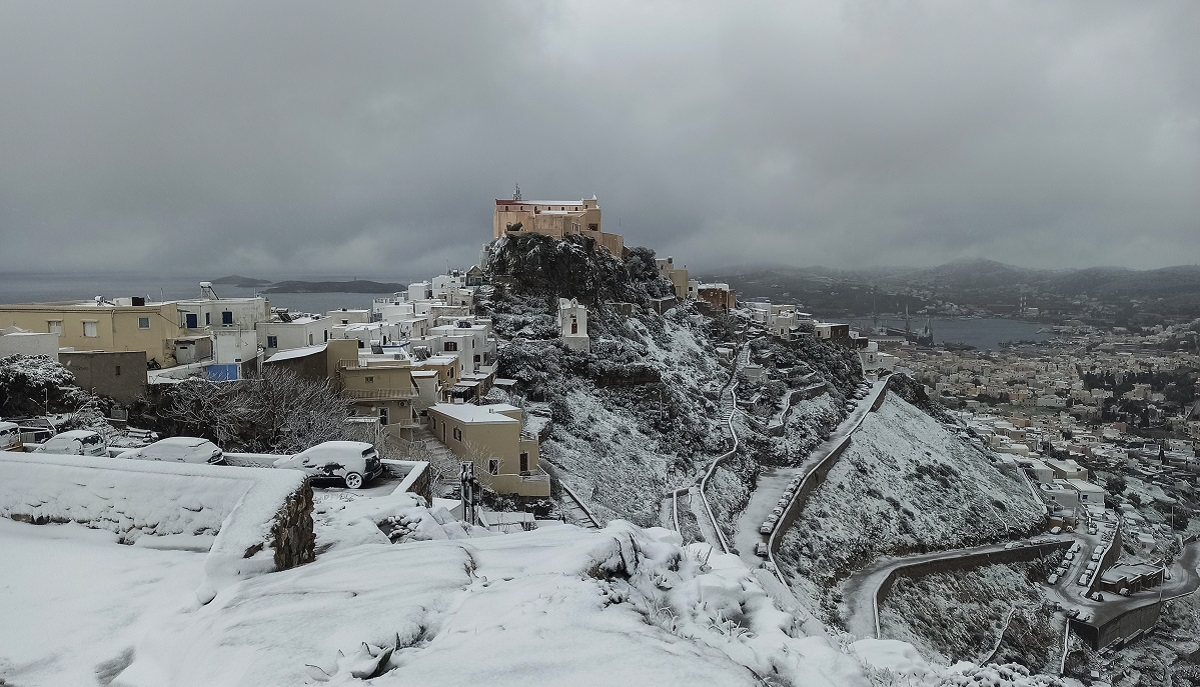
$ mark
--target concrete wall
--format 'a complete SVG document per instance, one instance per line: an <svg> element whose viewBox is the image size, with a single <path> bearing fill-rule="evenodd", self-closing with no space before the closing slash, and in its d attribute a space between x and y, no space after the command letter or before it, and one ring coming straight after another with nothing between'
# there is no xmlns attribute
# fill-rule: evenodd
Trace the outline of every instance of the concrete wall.
<svg viewBox="0 0 1200 687"><path fill-rule="evenodd" d="M57 334L32 332L15 332L10 334L0 335L0 357L15 355L25 355L29 356L42 355L55 359L58 354L59 346L59 338Z"/></svg>
<svg viewBox="0 0 1200 687"><path fill-rule="evenodd" d="M892 589L896 579L901 577L916 578L932 574L971 569L985 565L990 565L1033 561L1056 551L1069 548L1074 541L1068 539L1056 542L983 553L971 554L950 558L916 563L896 568L877 589L875 604L877 610Z"/></svg>
<svg viewBox="0 0 1200 687"><path fill-rule="evenodd" d="M115 352L94 351L90 352L64 352L57 354L57 360L74 375L77 386L97 394L107 396L123 404L129 404L136 398L146 396L147 388L146 359L143 352Z"/></svg>
<svg viewBox="0 0 1200 687"><path fill-rule="evenodd" d="M1129 611L1098 625L1072 618L1070 624L1071 629L1093 649L1098 650L1114 645L1122 645L1133 639L1137 638L1154 627L1159 617L1161 604L1155 599L1144 606Z"/></svg>

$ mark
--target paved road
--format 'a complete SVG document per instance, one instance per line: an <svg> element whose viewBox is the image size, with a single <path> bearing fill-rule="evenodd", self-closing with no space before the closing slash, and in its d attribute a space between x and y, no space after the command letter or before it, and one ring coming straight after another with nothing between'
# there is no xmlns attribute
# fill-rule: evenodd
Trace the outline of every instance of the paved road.
<svg viewBox="0 0 1200 687"><path fill-rule="evenodd" d="M766 542L768 536L760 533L758 529L782 496L788 485L795 477L807 475L828 456L844 438L859 427L875 402L886 387L886 379L875 382L866 397L857 403L856 407L831 435L829 439L814 449L799 466L771 468L760 474L756 487L746 507L739 516L734 536L733 545L739 555L751 568L761 563L762 559L755 555L755 547L760 542Z"/></svg>
<svg viewBox="0 0 1200 687"><path fill-rule="evenodd" d="M1006 549L1007 543L964 549L950 550L897 558L882 558L848 578L842 590L845 601L843 616L849 632L860 637L876 637L874 598L880 586L896 568L917 563L997 552ZM1082 587L1071 587L1086 562L1090 560L1088 553L1098 536L1076 534L1073 538L1081 543L1081 551L1067 576L1067 584L1046 588L1047 597L1062 604L1064 608L1073 608L1091 616L1093 624L1102 624L1119 615L1158 601L1160 590L1156 588L1128 597L1105 593L1105 601L1100 602L1081 596ZM1161 594L1164 599L1193 592L1200 587L1200 540L1188 545L1171 569L1172 578L1163 585Z"/></svg>
<svg viewBox="0 0 1200 687"><path fill-rule="evenodd" d="M875 600L877 591L892 572L898 568L914 564L1001 552L1009 546L1009 542L962 549L955 549L901 557L883 557L848 577L842 589L844 603L842 614L849 632L861 638L876 637L875 614Z"/></svg>

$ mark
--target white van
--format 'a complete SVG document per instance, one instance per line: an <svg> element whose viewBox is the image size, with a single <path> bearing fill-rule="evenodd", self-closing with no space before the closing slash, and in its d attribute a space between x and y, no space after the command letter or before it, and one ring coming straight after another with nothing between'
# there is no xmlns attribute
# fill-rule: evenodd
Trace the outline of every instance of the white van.
<svg viewBox="0 0 1200 687"><path fill-rule="evenodd" d="M48 440L33 452L38 453L93 456L107 457L107 443L103 437L95 431L85 430L73 430L60 433Z"/></svg>
<svg viewBox="0 0 1200 687"><path fill-rule="evenodd" d="M22 449L22 442L20 429L17 424L10 422L0 422L0 450L11 450L16 451Z"/></svg>

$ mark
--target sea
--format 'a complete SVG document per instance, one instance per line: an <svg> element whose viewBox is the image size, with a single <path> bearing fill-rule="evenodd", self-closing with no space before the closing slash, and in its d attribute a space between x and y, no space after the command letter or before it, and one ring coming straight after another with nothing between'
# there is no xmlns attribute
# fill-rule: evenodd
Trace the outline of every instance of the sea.
<svg viewBox="0 0 1200 687"><path fill-rule="evenodd" d="M1046 341L1054 338L1051 325L1004 318L935 318L928 321L933 331L933 336L935 344L965 344L981 350L997 350L1002 342L1035 341ZM903 330L905 325L904 319L878 318L879 325ZM851 318L850 322L854 327L867 328L872 326L872 317ZM910 318L909 327L914 331L920 331L925 327L927 320L923 318Z"/></svg>
<svg viewBox="0 0 1200 687"><path fill-rule="evenodd" d="M153 301L200 298L199 282L218 278L223 275L194 275L138 273L80 273L58 274L3 272L0 276L0 303L6 304L93 300L98 295L108 299L122 297L141 296ZM388 293L371 294L338 292L322 293L276 293L266 294L273 307L285 307L297 312L322 313L338 309L370 309L374 297L392 295ZM254 274L245 276L272 281L349 281L356 279L406 284L413 280L398 275L342 274L263 275ZM256 295L262 287L240 287L218 284L213 287L219 297L247 297Z"/></svg>

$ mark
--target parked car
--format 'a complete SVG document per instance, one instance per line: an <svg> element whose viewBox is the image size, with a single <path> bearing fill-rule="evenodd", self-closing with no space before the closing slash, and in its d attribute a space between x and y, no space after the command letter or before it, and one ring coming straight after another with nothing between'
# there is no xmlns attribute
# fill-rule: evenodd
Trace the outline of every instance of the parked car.
<svg viewBox="0 0 1200 687"><path fill-rule="evenodd" d="M57 434L35 449L34 453L42 453L66 455L101 456L107 456L107 442L98 432L87 430L71 430Z"/></svg>
<svg viewBox="0 0 1200 687"><path fill-rule="evenodd" d="M193 437L170 437L153 443L147 446L128 450L119 454L118 458L199 464L225 465L224 452L211 442L205 439Z"/></svg>
<svg viewBox="0 0 1200 687"><path fill-rule="evenodd" d="M20 449L22 442L20 429L17 424L10 422L0 422L0 450L16 450Z"/></svg>
<svg viewBox="0 0 1200 687"><path fill-rule="evenodd" d="M359 489L384 471L377 451L373 445L365 442L345 441L327 441L292 456L280 458L273 463L275 468L302 470L316 480L338 480L351 489Z"/></svg>
<svg viewBox="0 0 1200 687"><path fill-rule="evenodd" d="M755 551L756 555L761 557L766 558L768 554L768 546L766 542L760 542L756 544Z"/></svg>
<svg viewBox="0 0 1200 687"><path fill-rule="evenodd" d="M769 534L773 531L774 527L774 521L766 521L761 525L759 530L760 534Z"/></svg>

